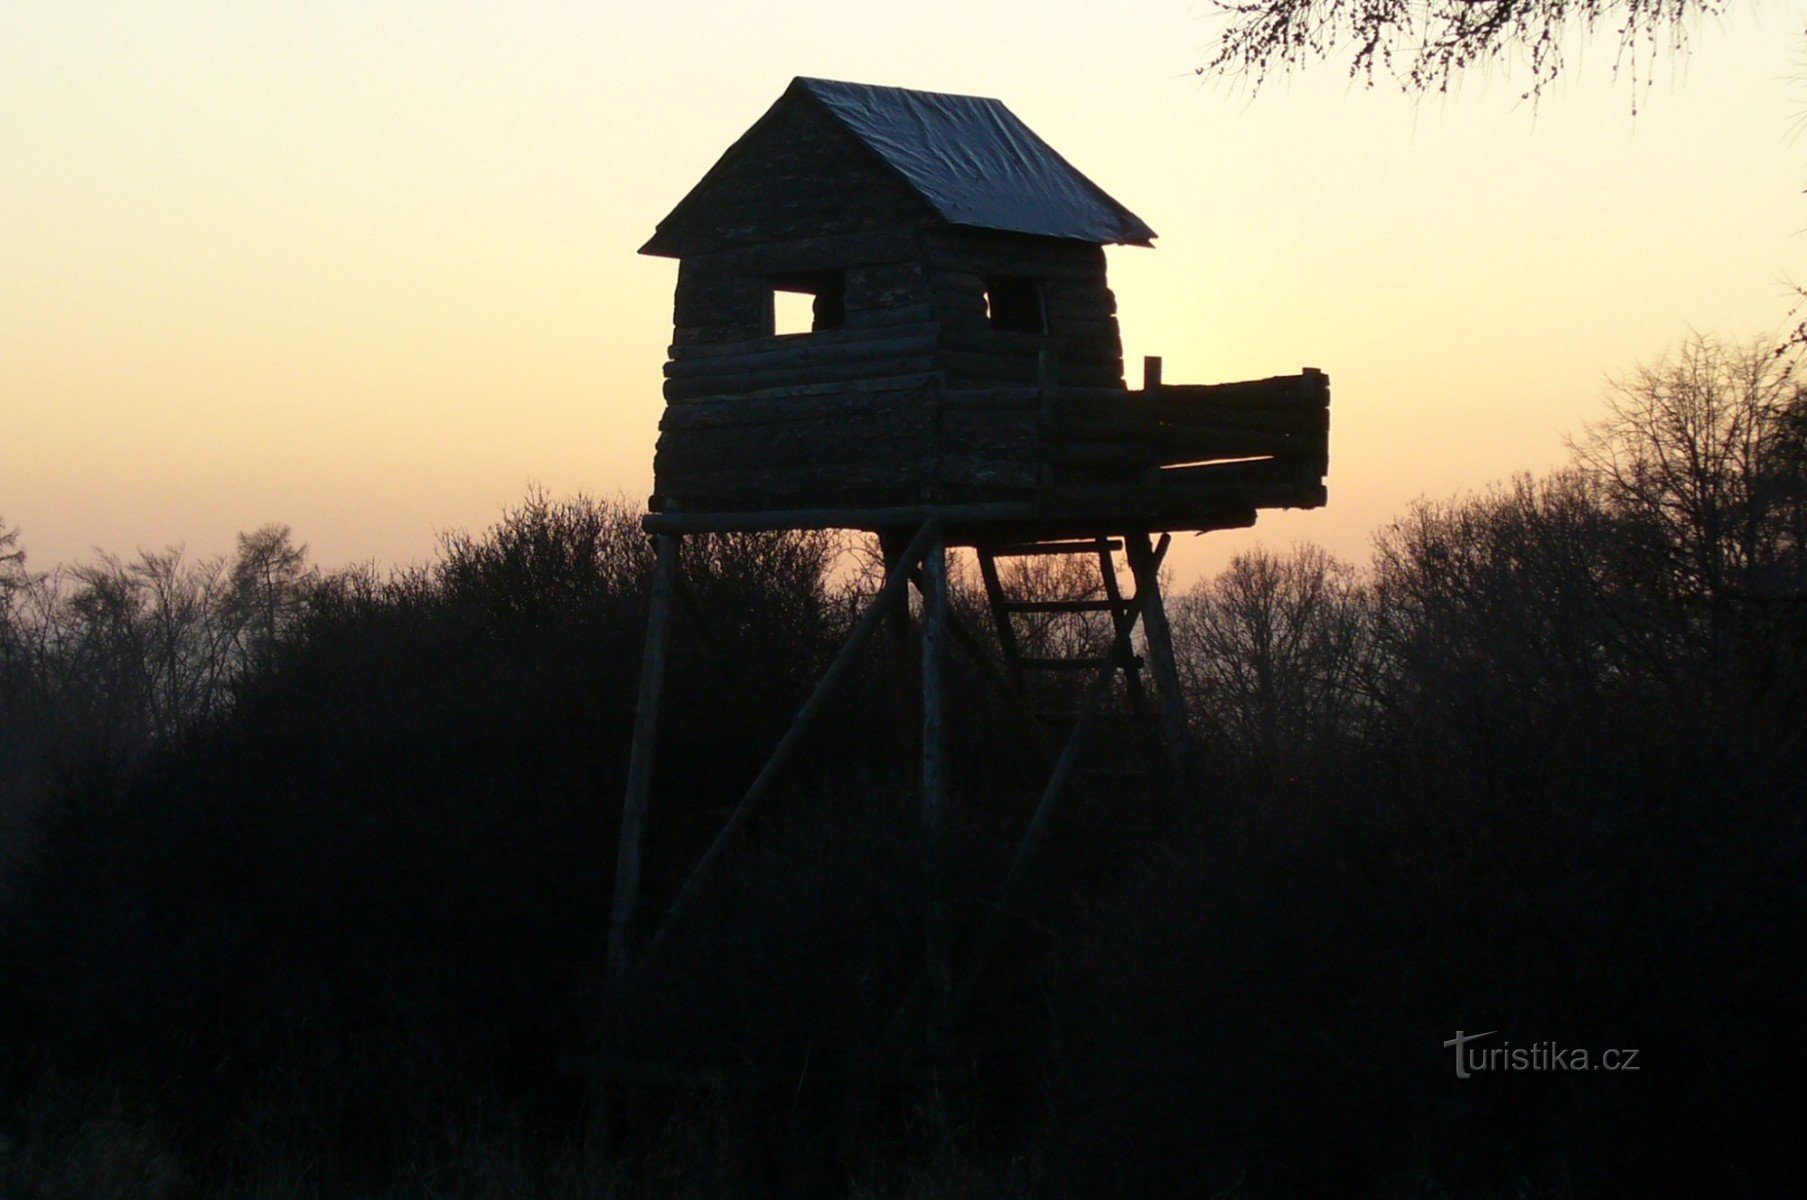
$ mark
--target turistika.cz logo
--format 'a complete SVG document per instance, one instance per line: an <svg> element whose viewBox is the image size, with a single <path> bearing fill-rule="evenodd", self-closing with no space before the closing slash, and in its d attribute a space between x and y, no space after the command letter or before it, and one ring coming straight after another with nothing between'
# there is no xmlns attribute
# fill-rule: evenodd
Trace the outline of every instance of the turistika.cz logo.
<svg viewBox="0 0 1807 1200"><path fill-rule="evenodd" d="M1553 1041L1539 1041L1527 1046L1514 1047L1509 1040L1494 1045L1474 1046L1468 1044L1497 1035L1497 1030L1471 1034L1458 1030L1453 1038L1441 1043L1445 1049L1453 1048L1456 1056L1455 1068L1457 1079L1467 1079L1482 1072L1568 1071L1636 1071L1642 1069L1636 1060L1640 1050L1628 1048L1609 1048L1596 1055L1584 1048L1564 1047Z"/></svg>

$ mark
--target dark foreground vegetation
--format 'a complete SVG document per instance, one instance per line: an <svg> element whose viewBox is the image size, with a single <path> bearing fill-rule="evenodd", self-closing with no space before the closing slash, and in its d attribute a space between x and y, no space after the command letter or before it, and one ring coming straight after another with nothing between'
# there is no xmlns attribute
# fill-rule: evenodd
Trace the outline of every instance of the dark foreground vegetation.
<svg viewBox="0 0 1807 1200"><path fill-rule="evenodd" d="M1699 343L1618 390L1567 471L1413 509L1383 531L1360 570L1308 547L1248 555L1171 606L1198 739L1182 795L1093 787L1059 823L1027 913L964 1020L929 1054L910 1000L921 958L922 849L880 654L864 667L771 811L606 1022L596 999L651 554L628 507L532 497L485 535L449 538L434 565L392 576L314 573L282 528L249 534L228 563L151 554L43 578L0 547L0 1194L8 1197L1207 1196L1543 1197L1798 1195L1803 1176L1807 883L1807 405L1773 354ZM678 624L648 851L647 909L656 915L786 724L873 584L822 535L698 540L686 567L721 646ZM954 935L970 938L1041 782L1025 737L954 658ZM1455 1071L1458 1030L1498 1046L1637 1051L1634 1071ZM604 1123L579 1069L601 1046L615 1069ZM976 628L983 615L969 585L955 599Z"/></svg>

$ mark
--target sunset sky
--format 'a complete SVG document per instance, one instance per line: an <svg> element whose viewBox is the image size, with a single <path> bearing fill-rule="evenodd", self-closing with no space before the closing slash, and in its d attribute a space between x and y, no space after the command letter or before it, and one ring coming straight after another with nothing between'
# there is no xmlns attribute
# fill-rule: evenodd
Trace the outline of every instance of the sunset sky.
<svg viewBox="0 0 1807 1200"><path fill-rule="evenodd" d="M34 566L181 543L200 555L230 550L235 531L286 521L325 565L426 559L440 530L485 525L529 486L646 499L676 267L634 251L727 145L799 74L995 96L1160 234L1155 248L1110 251L1132 387L1144 354L1163 354L1169 382L1211 382L1322 367L1334 385L1329 509L1264 516L1256 531L1185 540L1175 559L1185 579L1251 543L1311 539L1359 559L1374 528L1418 495L1441 496L1562 459L1564 436L1593 414L1604 382L1694 330L1745 338L1786 324L1789 279L1807 280L1807 142L1796 131L1807 101L1798 8L1757 8L1696 31L1690 57L1660 64L1647 92L1612 79L1613 47L1590 45L1536 108L1520 100L1523 76L1469 77L1452 98L1418 101L1353 85L1334 64L1259 94L1194 77L1216 27L1209 4L1182 0L866 5L828 2L157 4L13 0L0 9L0 517L19 527Z"/></svg>

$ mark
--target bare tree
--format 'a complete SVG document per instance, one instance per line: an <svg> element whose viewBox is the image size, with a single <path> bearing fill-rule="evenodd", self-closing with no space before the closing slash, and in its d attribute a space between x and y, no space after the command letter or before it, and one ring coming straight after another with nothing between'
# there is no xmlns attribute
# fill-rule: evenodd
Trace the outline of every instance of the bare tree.
<svg viewBox="0 0 1807 1200"><path fill-rule="evenodd" d="M1226 735L1232 745L1270 765L1352 729L1365 703L1360 685L1371 625L1367 598L1353 567L1314 545L1302 544L1284 555L1260 548L1236 556L1221 575L1194 588L1176 603L1172 626L1194 710Z"/></svg>
<svg viewBox="0 0 1807 1200"><path fill-rule="evenodd" d="M1377 75L1388 75L1414 93L1443 92L1464 71L1516 60L1530 72L1527 96L1535 96L1565 70L1564 41L1575 34L1617 41L1619 65L1646 75L1659 54L1685 52L1691 26L1726 11L1724 0L1360 0L1214 0L1229 19L1215 50L1199 73L1237 74L1259 85L1271 75L1285 75L1347 52L1350 74L1372 83Z"/></svg>
<svg viewBox="0 0 1807 1200"><path fill-rule="evenodd" d="M308 566L306 544L297 546L287 524L267 524L249 534L239 533L226 596L227 613L233 624L237 651L246 666L264 663L278 641L296 627L305 614L306 600L319 573Z"/></svg>
<svg viewBox="0 0 1807 1200"><path fill-rule="evenodd" d="M1607 415L1572 444L1578 462L1599 481L1608 504L1625 517L1646 564L1648 586L1661 588L1694 612L1708 658L1718 661L1727 624L1742 607L1799 598L1807 584L1807 456L1802 449L1807 406L1795 364L1762 339L1738 346L1696 336L1662 359L1614 383L1606 398Z"/></svg>

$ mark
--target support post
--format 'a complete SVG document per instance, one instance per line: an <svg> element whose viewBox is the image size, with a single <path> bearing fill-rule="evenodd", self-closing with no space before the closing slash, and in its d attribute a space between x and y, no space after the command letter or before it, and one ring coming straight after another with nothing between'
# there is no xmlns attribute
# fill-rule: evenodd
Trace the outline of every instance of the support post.
<svg viewBox="0 0 1807 1200"><path fill-rule="evenodd" d="M640 845L651 788L654 750L665 665L666 638L672 598L678 575L679 539L676 535L657 535L655 542L655 565L627 781L618 840L617 863L606 954L605 989L610 995L616 990L626 968L628 946L640 880Z"/></svg>
<svg viewBox="0 0 1807 1200"><path fill-rule="evenodd" d="M918 701L919 647L907 597L891 609L888 619L885 669L888 681L886 703L897 770L896 778L904 778L907 765L919 758L919 738L921 718ZM898 569L909 546L904 530L890 529L879 533L881 549L888 575Z"/></svg>
<svg viewBox="0 0 1807 1200"><path fill-rule="evenodd" d="M1190 730L1174 652L1171 630L1165 611L1158 578L1159 560L1145 532L1124 538L1139 597L1144 597L1143 621L1150 665L1155 680L1164 735L1172 768L1181 785L1180 796L1190 783L1189 762Z"/></svg>
<svg viewBox="0 0 1807 1200"><path fill-rule="evenodd" d="M944 670L948 620L946 547L938 526L923 554L924 603L921 645L922 675L922 755L921 808L926 841L925 960L931 995L931 1037L945 1009L950 981L946 921L947 861L945 795L946 731L944 721Z"/></svg>

